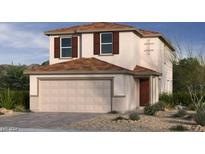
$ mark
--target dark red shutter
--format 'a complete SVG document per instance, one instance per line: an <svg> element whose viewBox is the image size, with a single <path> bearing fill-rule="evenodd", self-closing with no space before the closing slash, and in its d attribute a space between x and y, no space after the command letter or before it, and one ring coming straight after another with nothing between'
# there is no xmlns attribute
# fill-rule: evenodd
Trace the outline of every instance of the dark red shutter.
<svg viewBox="0 0 205 154"><path fill-rule="evenodd" d="M100 34L101 33L97 32L95 33L94 34L94 55L99 55L100 53Z"/></svg>
<svg viewBox="0 0 205 154"><path fill-rule="evenodd" d="M74 58L78 57L78 37L77 36L73 36L72 39L72 57Z"/></svg>
<svg viewBox="0 0 205 154"><path fill-rule="evenodd" d="M119 32L113 32L113 54L119 54Z"/></svg>
<svg viewBox="0 0 205 154"><path fill-rule="evenodd" d="M60 37L56 37L55 39L54 37L54 58L60 58Z"/></svg>

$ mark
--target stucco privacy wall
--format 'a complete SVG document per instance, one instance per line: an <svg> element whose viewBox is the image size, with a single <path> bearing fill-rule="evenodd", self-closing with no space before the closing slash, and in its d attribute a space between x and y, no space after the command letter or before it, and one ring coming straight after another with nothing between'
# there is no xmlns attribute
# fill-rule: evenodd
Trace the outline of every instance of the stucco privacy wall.
<svg viewBox="0 0 205 154"><path fill-rule="evenodd" d="M38 107L39 102L38 87L38 78L77 78L91 78L89 79L96 78L113 78L113 95L112 100L113 110L115 110L123 112L131 110L133 110L138 106L139 102L139 96L137 93L137 87L139 87L137 80L134 79L133 76L129 75L30 75L30 107L32 111L39 111L39 105Z"/></svg>

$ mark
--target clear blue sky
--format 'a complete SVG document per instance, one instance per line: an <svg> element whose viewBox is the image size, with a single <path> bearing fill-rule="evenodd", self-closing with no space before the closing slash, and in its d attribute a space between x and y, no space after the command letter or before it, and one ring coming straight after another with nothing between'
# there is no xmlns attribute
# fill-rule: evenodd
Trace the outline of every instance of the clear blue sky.
<svg viewBox="0 0 205 154"><path fill-rule="evenodd" d="M60 23L56 23L0 23L0 64L11 64L12 62L15 64L26 64L41 63L48 59L48 48L49 46L48 41L48 37L44 36L43 32L52 29L66 27L81 24L86 24L84 23L79 23L75 22L69 23L62 22ZM142 23L137 22L123 22L126 24L149 30L158 31L164 34L167 38L173 42L177 39L181 42L186 45L191 45L195 48L200 48L205 45L205 23L163 23L159 22L157 23L141 22Z"/></svg>

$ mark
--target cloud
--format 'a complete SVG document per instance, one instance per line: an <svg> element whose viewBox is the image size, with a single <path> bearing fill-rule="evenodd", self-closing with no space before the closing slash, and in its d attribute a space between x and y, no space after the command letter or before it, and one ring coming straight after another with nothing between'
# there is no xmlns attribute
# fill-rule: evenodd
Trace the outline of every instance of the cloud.
<svg viewBox="0 0 205 154"><path fill-rule="evenodd" d="M35 31L36 32L27 29L23 30L18 28L19 27L15 24L9 23L0 23L0 46L14 48L32 48L37 49L41 48L44 49L48 49L48 39L44 36L43 36L42 32L39 32L39 33Z"/></svg>

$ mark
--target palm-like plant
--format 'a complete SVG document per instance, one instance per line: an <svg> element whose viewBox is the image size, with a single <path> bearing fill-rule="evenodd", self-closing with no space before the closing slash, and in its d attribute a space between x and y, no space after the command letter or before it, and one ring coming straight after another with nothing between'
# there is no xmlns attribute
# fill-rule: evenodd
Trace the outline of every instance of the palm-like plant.
<svg viewBox="0 0 205 154"><path fill-rule="evenodd" d="M0 106L5 108L8 109L12 109L14 106L15 102L14 98L15 100L14 94L10 91L9 87L8 89L1 92L0 95Z"/></svg>

